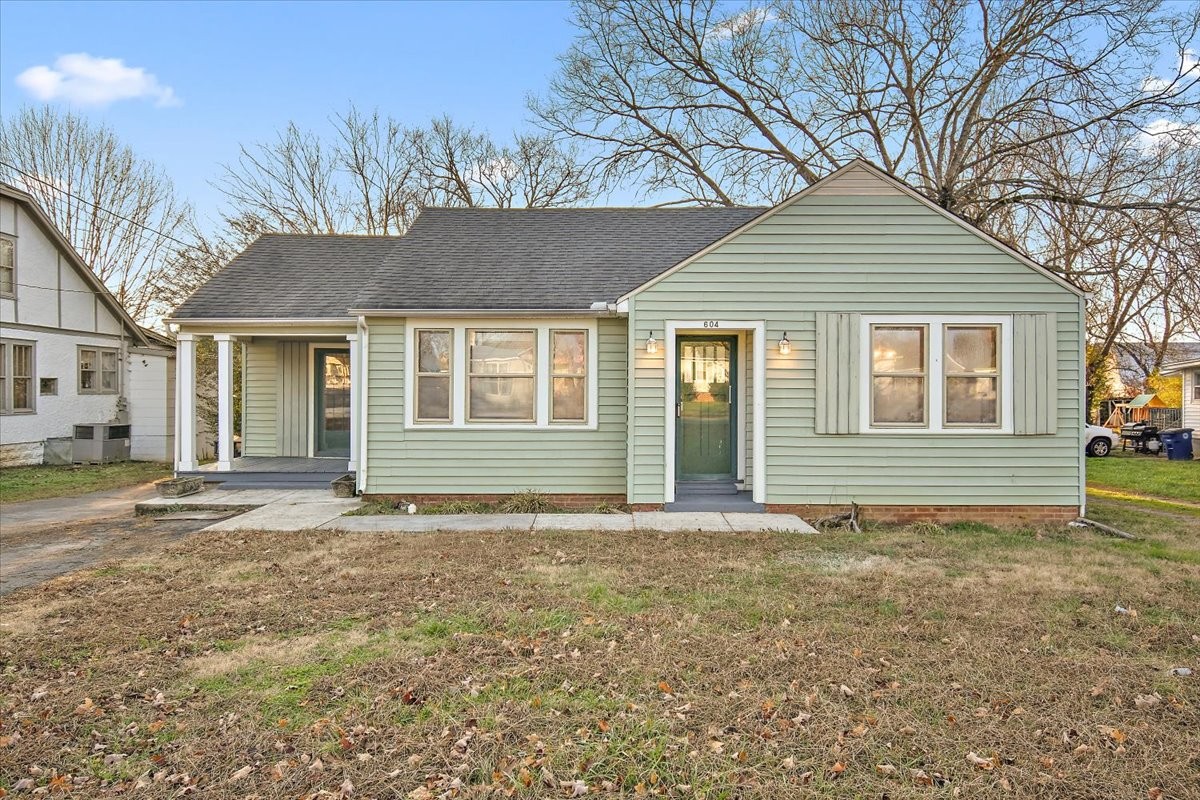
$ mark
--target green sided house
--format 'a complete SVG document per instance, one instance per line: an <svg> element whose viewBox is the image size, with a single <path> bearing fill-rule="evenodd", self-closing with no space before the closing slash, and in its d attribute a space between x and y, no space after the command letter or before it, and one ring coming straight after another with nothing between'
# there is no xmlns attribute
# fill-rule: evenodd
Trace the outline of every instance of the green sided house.
<svg viewBox="0 0 1200 800"><path fill-rule="evenodd" d="M404 237L270 235L260 238L178 308L171 321L178 334L178 472L199 472L225 486L316 486L351 471L363 496L430 502L454 497L491 498L533 488L569 508L624 501L639 509L756 509L823 515L854 500L871 519L1067 520L1082 513L1083 292L927 200L865 161L854 162L773 208L581 209L427 209ZM194 424L195 341L215 338L218 352L218 462L199 470L191 444ZM241 384L242 455L234 457L234 381Z"/></svg>

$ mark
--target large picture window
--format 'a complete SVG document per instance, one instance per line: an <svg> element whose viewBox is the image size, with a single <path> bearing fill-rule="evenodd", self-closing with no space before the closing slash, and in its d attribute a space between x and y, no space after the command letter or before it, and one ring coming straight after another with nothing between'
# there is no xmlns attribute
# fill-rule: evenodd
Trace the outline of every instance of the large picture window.
<svg viewBox="0 0 1200 800"><path fill-rule="evenodd" d="M537 332L533 330L469 330L468 335L468 419L473 421L496 422L534 422L536 418L536 354Z"/></svg>
<svg viewBox="0 0 1200 800"><path fill-rule="evenodd" d="M864 407L861 418L865 431L898 431L909 429L943 433L1011 430L1011 379L1009 372L1012 356L1011 326L1007 317L950 315L942 317L866 317L864 323L863 355L869 368L863 370Z"/></svg>
<svg viewBox="0 0 1200 800"><path fill-rule="evenodd" d="M35 399L33 390L35 373L34 356L34 347L33 343L8 342L0 342L0 413L30 413L35 411Z"/></svg>
<svg viewBox="0 0 1200 800"><path fill-rule="evenodd" d="M871 327L871 419L874 426L900 426L919 427L926 425L927 415L927 346L927 327L922 325L876 325Z"/></svg>
<svg viewBox="0 0 1200 800"><path fill-rule="evenodd" d="M458 319L452 317L415 319L406 325L405 426L419 428L534 429L557 430L594 429L597 425L599 397L597 383L598 355L597 321L593 319L549 318L543 320L494 318Z"/></svg>
<svg viewBox="0 0 1200 800"><path fill-rule="evenodd" d="M79 374L79 394L114 394L119 391L118 370L118 353L117 349L85 347L79 347L78 352Z"/></svg>
<svg viewBox="0 0 1200 800"><path fill-rule="evenodd" d="M417 343L416 402L416 420L420 422L447 422L452 420L452 375L453 335L451 330L417 330L416 335Z"/></svg>
<svg viewBox="0 0 1200 800"><path fill-rule="evenodd" d="M585 422L587 409L587 331L553 330L551 334L551 379L552 383L551 408L551 422Z"/></svg>

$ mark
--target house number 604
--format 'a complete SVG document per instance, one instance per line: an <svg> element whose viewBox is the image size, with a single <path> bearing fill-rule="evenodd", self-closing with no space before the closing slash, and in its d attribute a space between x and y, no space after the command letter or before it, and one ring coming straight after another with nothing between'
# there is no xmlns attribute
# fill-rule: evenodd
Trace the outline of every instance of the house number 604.
<svg viewBox="0 0 1200 800"><path fill-rule="evenodd" d="M719 322L714 320L706 320L703 324L705 328L719 328Z"/></svg>

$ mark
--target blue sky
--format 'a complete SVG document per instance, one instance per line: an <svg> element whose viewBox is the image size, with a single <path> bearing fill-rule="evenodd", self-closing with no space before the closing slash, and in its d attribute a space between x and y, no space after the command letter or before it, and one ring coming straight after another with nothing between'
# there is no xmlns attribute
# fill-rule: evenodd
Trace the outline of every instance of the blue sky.
<svg viewBox="0 0 1200 800"><path fill-rule="evenodd" d="M44 85L64 70L58 58L83 52L95 58L120 59L125 67L144 70L127 76L128 91L144 96L101 105L73 103L75 110L107 123L141 155L161 164L203 215L210 218L220 196L207 183L219 173L219 164L236 159L239 143L266 140L291 119L303 126L319 126L352 100L364 110L375 108L416 125L442 113L485 128L500 137L526 125L525 93L543 89L572 36L566 2L246 3L32 3L0 2L0 114L6 115L37 99L27 86ZM33 81L16 82L20 74L39 65Z"/></svg>

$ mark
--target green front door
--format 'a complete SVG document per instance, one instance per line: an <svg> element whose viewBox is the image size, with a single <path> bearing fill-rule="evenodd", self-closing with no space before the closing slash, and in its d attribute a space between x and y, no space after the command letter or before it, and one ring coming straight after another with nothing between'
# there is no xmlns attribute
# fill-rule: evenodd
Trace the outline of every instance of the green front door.
<svg viewBox="0 0 1200 800"><path fill-rule="evenodd" d="M736 471L735 455L737 448L736 421L736 337L681 336L677 339L676 478L681 481L734 479Z"/></svg>
<svg viewBox="0 0 1200 800"><path fill-rule="evenodd" d="M344 349L315 349L314 377L315 456L349 457L351 408L350 403L350 362L349 351Z"/></svg>

